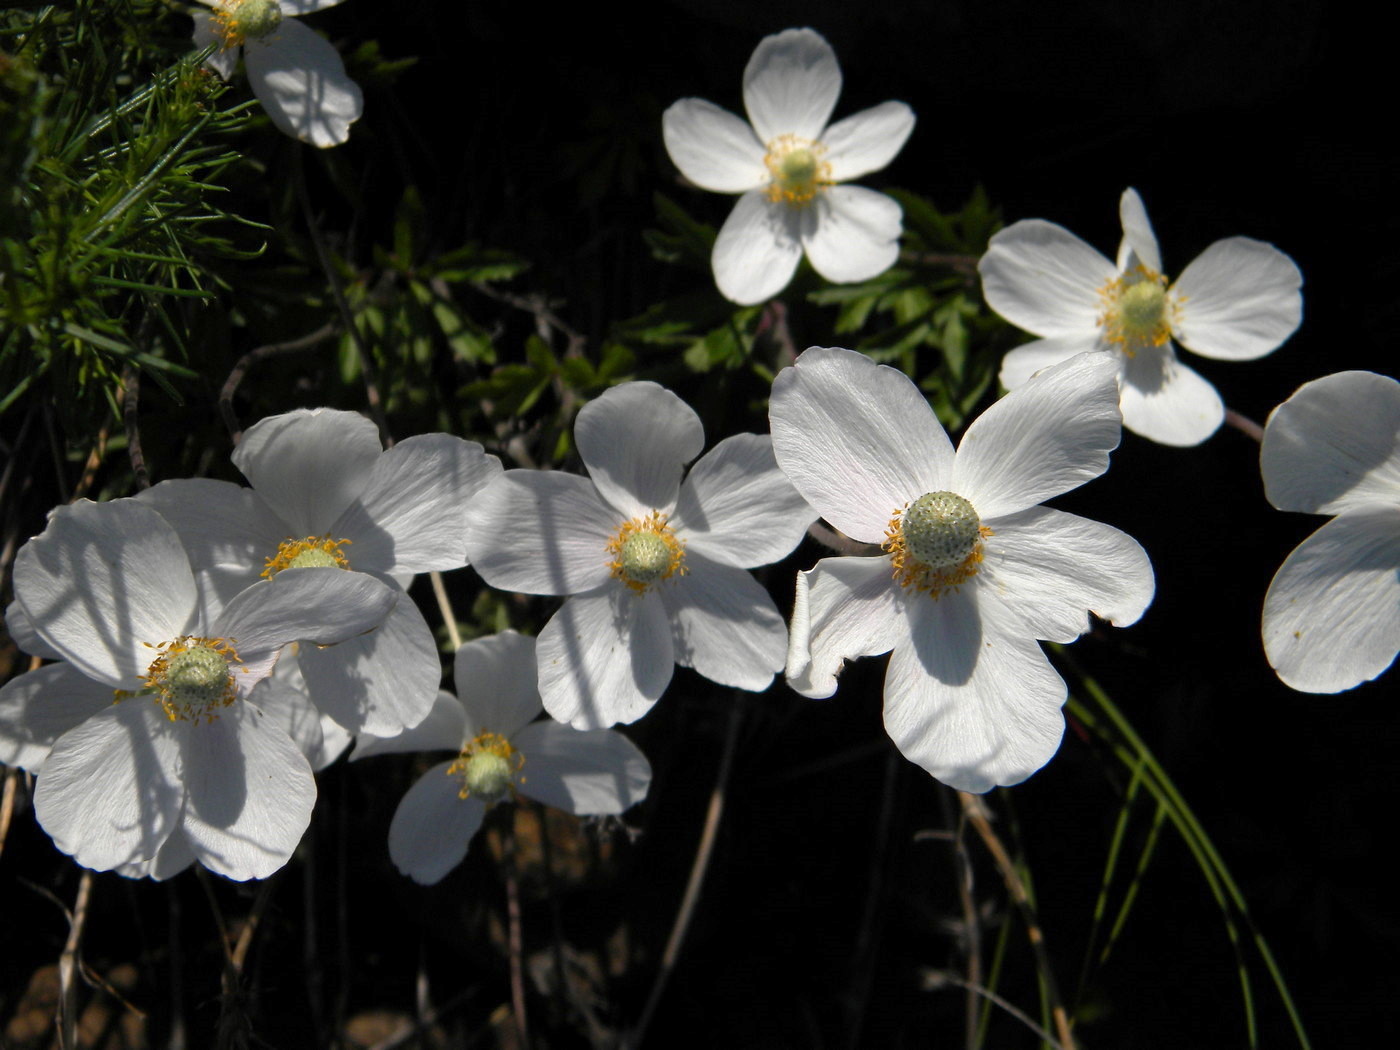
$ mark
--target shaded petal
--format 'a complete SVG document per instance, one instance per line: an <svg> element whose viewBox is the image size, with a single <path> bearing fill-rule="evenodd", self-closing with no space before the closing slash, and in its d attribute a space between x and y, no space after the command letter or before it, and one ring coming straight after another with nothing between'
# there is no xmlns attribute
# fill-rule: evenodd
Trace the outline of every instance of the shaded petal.
<svg viewBox="0 0 1400 1050"><path fill-rule="evenodd" d="M770 176L764 162L765 148L749 125L740 118L708 101L696 98L678 100L666 110L662 117L664 143L673 163L690 182L704 189L724 193L740 193L766 185Z"/></svg>
<svg viewBox="0 0 1400 1050"><path fill-rule="evenodd" d="M278 0L278 5L284 14L292 16L300 16L337 5L344 0Z"/></svg>
<svg viewBox="0 0 1400 1050"><path fill-rule="evenodd" d="M1400 496L1400 382L1372 372L1350 371L1331 375L1304 384L1268 417L1261 448L1261 467L1266 497L1279 510L1332 514L1377 503L1395 504Z"/></svg>
<svg viewBox="0 0 1400 1050"><path fill-rule="evenodd" d="M1115 354L1086 353L1042 371L990 407L966 429L956 455L951 490L969 500L983 520L1012 513L1068 491L1102 474L1108 468L1109 452L1119 444L1121 431Z"/></svg>
<svg viewBox="0 0 1400 1050"><path fill-rule="evenodd" d="M64 659L59 652L42 639L17 598L5 608L3 619L4 628L19 649L28 655L50 660L59 660Z"/></svg>
<svg viewBox="0 0 1400 1050"><path fill-rule="evenodd" d="M612 557L606 549L624 522L621 512L604 502L592 480L556 471L509 470L479 493L467 509L466 549L472 565L487 583L499 589L538 594L571 594L594 589L609 579Z"/></svg>
<svg viewBox="0 0 1400 1050"><path fill-rule="evenodd" d="M786 626L770 595L747 571L714 563L697 554L687 557L688 574L658 589L672 624L674 661L692 668L705 677L720 684L757 692L766 689L784 666L788 641Z"/></svg>
<svg viewBox="0 0 1400 1050"><path fill-rule="evenodd" d="M897 260L902 229L902 209L894 199L882 193L858 186L831 186L814 201L815 222L802 230L803 247L814 269L828 281L851 282L866 280L884 272Z"/></svg>
<svg viewBox="0 0 1400 1050"><path fill-rule="evenodd" d="M508 630L498 634L464 643L456 652L454 668L454 679L466 713L463 740L487 731L510 737L540 714L543 708L539 693L535 638Z"/></svg>
<svg viewBox="0 0 1400 1050"><path fill-rule="evenodd" d="M1119 249L1117 265L1120 272L1127 272L1136 268L1140 265L1160 274L1163 268L1157 240L1143 203L1136 190L1130 187L1123 194L1120 200L1120 218L1123 231L1123 239Z"/></svg>
<svg viewBox="0 0 1400 1050"><path fill-rule="evenodd" d="M922 394L906 376L857 352L838 348L810 348L775 379L770 402L770 420L775 458L799 493L831 524L862 543L881 543L892 512L925 492L943 490L951 479L954 456L952 446Z"/></svg>
<svg viewBox="0 0 1400 1050"><path fill-rule="evenodd" d="M290 527L296 538L324 535L367 486L373 468L383 451L376 425L356 413L323 408L313 410L303 409L263 419L247 430L230 458L275 513Z"/></svg>
<svg viewBox="0 0 1400 1050"><path fill-rule="evenodd" d="M194 21L193 40L196 51L202 50L212 44L223 44L223 36L216 30L213 17L203 12L190 12ZM205 60L204 65L216 71L223 80L228 80L237 66L239 47L221 47Z"/></svg>
<svg viewBox="0 0 1400 1050"><path fill-rule="evenodd" d="M357 735L355 750L350 757L350 761L381 754L433 751L459 751L474 734L468 731L465 711L457 697L446 690L440 690L429 714L422 722L392 737L377 737L371 734Z"/></svg>
<svg viewBox="0 0 1400 1050"><path fill-rule="evenodd" d="M800 236L801 213L784 205L769 201L761 190L750 190L740 197L718 234L712 252L712 266L718 289L726 298L741 305L754 305L773 297L787 285L801 260L803 249Z"/></svg>
<svg viewBox="0 0 1400 1050"><path fill-rule="evenodd" d="M347 141L350 126L364 111L361 88L347 75L342 59L332 44L298 21L284 20L276 32L265 40L245 42L244 55L250 85L274 124L288 135L323 149Z"/></svg>
<svg viewBox="0 0 1400 1050"><path fill-rule="evenodd" d="M599 590L569 599L540 633L537 646L539 686L544 706L552 717L577 729L595 729L638 719L648 711L664 691L673 674L674 662L671 627L663 603L654 590L637 596L621 584L611 584Z"/></svg>
<svg viewBox="0 0 1400 1050"><path fill-rule="evenodd" d="M1099 335L1095 333L1084 335L1043 339L1025 344L1010 351L1004 356L999 376L999 383L1009 391L1022 385L1037 372L1083 353L1096 351L1099 347Z"/></svg>
<svg viewBox="0 0 1400 1050"><path fill-rule="evenodd" d="M465 511L471 499L503 472L499 459L485 453L480 445L448 434L429 434L406 438L378 457L358 498L332 527L331 536L353 540L346 554L355 569L384 573L417 573L458 568L466 564Z"/></svg>
<svg viewBox="0 0 1400 1050"><path fill-rule="evenodd" d="M320 717L322 742L320 748L306 756L314 772L318 772L329 766L355 742L355 738L351 733L328 716L323 714Z"/></svg>
<svg viewBox="0 0 1400 1050"><path fill-rule="evenodd" d="M915 123L915 116L911 108L903 102L889 101L847 117L826 129L821 139L826 148L824 159L830 165L831 178L837 182L845 182L885 168L900 151L911 133Z"/></svg>
<svg viewBox="0 0 1400 1050"><path fill-rule="evenodd" d="M1183 346L1203 356L1227 360L1252 360L1272 352L1297 329L1302 317L1301 273L1291 258L1268 243L1236 236L1212 244L1184 270L1170 291L1177 305L1173 321L1173 334Z"/></svg>
<svg viewBox="0 0 1400 1050"><path fill-rule="evenodd" d="M885 681L884 716L887 731L904 756L944 783L959 790L979 792L1021 782L1045 764L1057 751L1065 728L1061 709L1068 691L1035 641L1001 633L990 619L979 616L975 601L976 589L966 588L935 601L917 601L910 604L914 644L897 646L890 660Z"/></svg>
<svg viewBox="0 0 1400 1050"><path fill-rule="evenodd" d="M623 514L624 519L643 517L655 510L669 514L675 505L685 464L700 454L704 446L703 426L697 414L675 394L653 382L628 382L609 389L578 412L573 435L581 457L602 498Z"/></svg>
<svg viewBox="0 0 1400 1050"><path fill-rule="evenodd" d="M460 780L447 773L450 761L431 767L405 794L396 810L390 826L388 842L390 857L398 870L422 885L436 884L463 860L471 840L483 822L487 809L486 805L476 798L459 798Z"/></svg>
<svg viewBox="0 0 1400 1050"><path fill-rule="evenodd" d="M1170 342L1161 347L1140 349L1133 358L1121 357L1120 400L1124 426L1139 435L1166 445L1184 447L1201 443L1217 430L1224 417L1224 405L1214 387L1200 375L1179 361Z"/></svg>
<svg viewBox="0 0 1400 1050"><path fill-rule="evenodd" d="M526 764L519 785L519 794L578 816L619 814L645 798L651 779L651 768L645 756L627 737L614 730L579 731L552 721L539 721L523 728L512 741L525 756Z"/></svg>
<svg viewBox="0 0 1400 1050"><path fill-rule="evenodd" d="M114 705L114 691L111 686L95 681L65 662L41 667L15 677L0 688L0 764L20 767L37 774L57 738Z"/></svg>
<svg viewBox="0 0 1400 1050"><path fill-rule="evenodd" d="M841 90L841 75L834 51L823 37L809 28L787 30L764 38L753 53L744 73L743 88L746 111L759 139L766 144L780 135L792 135L811 140L820 139Z"/></svg>
<svg viewBox="0 0 1400 1050"><path fill-rule="evenodd" d="M1029 332L1045 337L1079 337L1098 332L1102 305L1100 290L1119 275L1113 263L1064 227L1042 220L1021 220L995 234L978 265L987 304L1008 321Z"/></svg>
<svg viewBox="0 0 1400 1050"><path fill-rule="evenodd" d="M177 825L186 793L180 779L180 726L172 725L158 706L144 699L134 699L110 706L57 739L36 784L34 803L36 816L59 850L72 855L79 864L100 871L154 857Z"/></svg>
<svg viewBox="0 0 1400 1050"><path fill-rule="evenodd" d="M1351 509L1320 528L1288 556L1271 583L1264 602L1262 630L1266 655L1282 681L1296 690L1320 693L1339 692L1379 676L1390 666L1400 648L1400 509L1392 505Z"/></svg>
<svg viewBox="0 0 1400 1050"><path fill-rule="evenodd" d="M50 648L89 676L115 686L131 688L152 662L151 646L188 632L194 623L197 591L186 554L175 533L155 511L129 498L98 504L83 499L53 511L43 533L27 542L15 556L14 592L31 624Z"/></svg>
<svg viewBox="0 0 1400 1050"><path fill-rule="evenodd" d="M148 860L118 865L113 869L116 873L128 878L149 878L155 881L166 881L191 866L197 859L192 845L182 829L176 826L154 857Z"/></svg>
<svg viewBox="0 0 1400 1050"><path fill-rule="evenodd" d="M271 718L249 703L235 703L213 722L191 726L181 742L188 795L182 826L200 863L216 873L237 881L267 877L287 862L308 825L317 792L310 766L298 747Z"/></svg>
<svg viewBox="0 0 1400 1050"><path fill-rule="evenodd" d="M671 522L691 552L701 554L715 562L739 568L747 568L779 561L796 547L817 515L790 483L777 464L769 435L737 434L722 441L696 463L686 478Z"/></svg>
<svg viewBox="0 0 1400 1050"><path fill-rule="evenodd" d="M789 685L798 693L815 699L832 696L837 689L837 679L846 660L884 653L908 638L901 598L888 558L837 557L820 560L814 568L797 574L797 587L786 672Z"/></svg>
<svg viewBox="0 0 1400 1050"><path fill-rule="evenodd" d="M391 583L385 583L397 593L397 602L379 627L328 646L302 645L298 653L309 697L319 710L353 733L367 732L377 736L390 736L425 719L441 685L442 671L435 637L415 602Z"/></svg>
<svg viewBox="0 0 1400 1050"><path fill-rule="evenodd" d="M324 746L323 717L307 694L305 681L300 669L295 644L280 653L272 674L260 681L248 695L248 701L260 710L295 743L315 769L320 767L317 762ZM333 762L334 754L322 764Z"/></svg>
<svg viewBox="0 0 1400 1050"><path fill-rule="evenodd" d="M1068 643L1090 628L1086 610L1119 627L1135 623L1151 603L1156 587L1148 554L1134 539L1111 526L1046 507L1033 507L1008 517L996 518L990 525L995 534L984 542L984 558L976 583L984 590L983 602L999 601L1009 618L1020 621L1026 634L1039 639Z"/></svg>

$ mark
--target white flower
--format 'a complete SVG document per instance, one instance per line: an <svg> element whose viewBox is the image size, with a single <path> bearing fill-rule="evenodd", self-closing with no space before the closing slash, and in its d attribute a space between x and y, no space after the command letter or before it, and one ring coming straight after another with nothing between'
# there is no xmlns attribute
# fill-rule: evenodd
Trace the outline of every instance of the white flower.
<svg viewBox="0 0 1400 1050"><path fill-rule="evenodd" d="M827 126L841 88L841 74L832 48L817 32L805 29L790 29L762 40L747 65L742 86L749 123L703 99L687 98L674 103L663 115L663 138L672 160L690 182L714 192L742 194L714 244L712 263L719 291L731 300L744 305L759 303L778 293L791 278L804 252L818 273L834 283L866 280L888 269L897 258L903 216L899 205L887 195L859 187L835 185L883 169L896 156L912 130L915 118L907 104L890 101Z"/></svg>
<svg viewBox="0 0 1400 1050"><path fill-rule="evenodd" d="M1124 234L1116 265L1063 227L1041 220L1022 220L994 235L979 265L987 305L1018 327L1045 338L1010 351L1004 359L1000 377L1003 386L1014 390L1040 369L1090 350L1109 351L1118 357L1123 426L1145 437L1170 446L1197 445L1213 434L1223 420L1224 407L1213 385L1178 361L1172 338L1201 356L1230 361L1252 360L1269 354L1291 335L1301 321L1301 273L1290 258L1269 244L1238 236L1215 242L1191 263L1170 287L1163 273L1157 242L1140 197L1131 187L1121 197L1120 212Z"/></svg>
<svg viewBox="0 0 1400 1050"><path fill-rule="evenodd" d="M213 9L213 14L195 13L194 42L200 49L216 43L221 47L206 62L226 80L233 73L241 46L251 87L275 125L286 134L324 149L347 141L350 125L362 114L363 100L359 87L349 78L337 50L317 33L288 16L303 15L339 4L342 0L198 0Z"/></svg>
<svg viewBox="0 0 1400 1050"><path fill-rule="evenodd" d="M466 565L463 525L466 502L501 471L499 462L475 444L447 434L415 435L384 451L375 425L352 411L302 409L261 420L247 431L231 458L253 487L206 479L164 481L136 497L159 512L177 531L211 605L222 603L262 577L270 577L290 565L335 565L387 579ZM389 735L422 719L433 703L442 675L433 634L415 603L405 597L378 630L329 649L303 648L298 661L313 703L349 731Z"/></svg>
<svg viewBox="0 0 1400 1050"><path fill-rule="evenodd" d="M13 713L17 704L47 720L42 729L66 723L47 749L39 734L9 744L39 773L35 797L36 815L57 846L87 867L103 870L152 862L163 852L177 871L191 857L230 879L264 877L285 863L309 821L316 788L307 759L279 725L248 699L255 686L271 672L279 650L297 638L328 646L377 626L397 601L396 590L364 574L291 571L248 588L216 612L204 607L181 542L160 516L134 499L101 504L82 502L55 510L44 533L28 542L16 556L14 580L17 602L46 647L65 660L19 677L0 691L0 708ZM0 719L5 737L15 719Z"/></svg>
<svg viewBox="0 0 1400 1050"><path fill-rule="evenodd" d="M457 751L456 759L431 767L403 797L391 823L388 849L397 869L422 884L435 884L461 862L490 805L521 795L577 815L619 814L645 798L652 774L646 758L625 736L612 730L579 731L552 721L533 721L543 710L536 682L536 639L508 631L464 644L455 655L455 678L460 699L442 691L431 715L423 724L393 739L360 738L354 758L377 754L431 750Z"/></svg>
<svg viewBox="0 0 1400 1050"><path fill-rule="evenodd" d="M1272 413L1266 425L1261 450L1261 467L1267 499L1280 510L1336 516L1293 550L1274 577L1265 599L1262 621L1263 642L1269 661L1285 684L1303 692L1330 693L1348 689L1384 673L1400 650L1400 382L1371 372L1349 371L1308 382Z"/></svg>
<svg viewBox="0 0 1400 1050"><path fill-rule="evenodd" d="M828 558L800 575L787 674L792 687L808 697L832 696L844 659L893 651L885 678L884 714L887 731L905 756L954 788L979 792L1021 781L1050 759L1062 739L1065 687L1035 640L1072 641L1089 627L1086 609L1116 624L1135 623L1152 599L1155 586L1149 561L1138 543L1113 527L1038 505L1103 473L1120 434L1113 359L1088 353L1047 371L993 405L969 426L956 453L923 396L906 376L849 350L811 348L775 379L770 412L775 455L795 486L830 524L857 541L881 545L887 556Z"/></svg>
<svg viewBox="0 0 1400 1050"><path fill-rule="evenodd" d="M684 464L699 454L705 441L700 418L674 394L651 382L632 382L611 389L579 411L574 439L592 480L558 472L508 470L476 498L468 510L467 548L475 568L491 586L526 593L572 595L539 635L539 687L549 714L582 730L639 719L663 693L678 662L719 683L752 691L764 690L784 664L787 630L768 593L744 570L782 559L797 545L814 515L776 467L769 437L742 433L720 442L681 480Z"/></svg>

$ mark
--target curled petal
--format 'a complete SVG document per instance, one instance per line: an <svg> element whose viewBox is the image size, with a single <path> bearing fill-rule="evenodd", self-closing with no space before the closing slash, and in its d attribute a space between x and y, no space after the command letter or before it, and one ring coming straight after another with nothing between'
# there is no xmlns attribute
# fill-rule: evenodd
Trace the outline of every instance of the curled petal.
<svg viewBox="0 0 1400 1050"><path fill-rule="evenodd" d="M823 558L813 569L799 573L786 672L788 683L798 693L813 698L827 698L836 692L838 676L847 660L887 652L909 636L898 588L893 579L889 558Z"/></svg>
<svg viewBox="0 0 1400 1050"><path fill-rule="evenodd" d="M1140 265L1158 273L1162 273L1162 264L1157 240L1141 198L1135 189L1129 187L1120 198L1120 216L1123 232L1123 238L1117 261L1119 271L1126 272L1132 270Z"/></svg>

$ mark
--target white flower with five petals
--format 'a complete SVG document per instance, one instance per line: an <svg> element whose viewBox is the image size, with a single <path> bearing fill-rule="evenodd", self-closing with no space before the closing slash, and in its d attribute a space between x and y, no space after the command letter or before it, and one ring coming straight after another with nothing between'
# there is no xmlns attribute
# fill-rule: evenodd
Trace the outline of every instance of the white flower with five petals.
<svg viewBox="0 0 1400 1050"><path fill-rule="evenodd" d="M1333 694L1383 674L1400 651L1400 383L1391 377L1351 370L1306 383L1268 417L1261 448L1261 467L1267 499L1279 510L1336 515L1289 554L1269 586L1264 605L1261 629L1267 657L1283 682L1300 691Z"/></svg>
<svg viewBox="0 0 1400 1050"><path fill-rule="evenodd" d="M780 560L796 546L815 516L777 468L768 436L741 433L721 441L681 479L685 464L702 452L704 436L700 417L674 394L652 382L631 382L612 388L578 412L574 441L591 478L550 471L509 470L477 496L468 510L467 549L476 570L493 587L535 594L572 595L541 632L538 647L539 685L545 708L555 718L584 730L633 721L645 714L666 689L677 662L718 683L752 691L764 690L784 664L787 630L770 596L746 570Z"/></svg>
<svg viewBox="0 0 1400 1050"><path fill-rule="evenodd" d="M1036 641L1071 642L1089 627L1086 609L1118 625L1135 623L1154 596L1150 561L1136 541L1111 526L1038 505L1103 473L1120 434L1114 362L1104 354L1086 354L1046 371L995 404L969 426L956 452L922 394L904 374L850 350L811 348L775 379L770 410L775 455L794 485L830 524L859 542L882 545L885 557L829 557L799 576L787 676L798 693L815 698L833 695L844 660L893 651L884 682L884 717L887 731L905 756L951 787L976 792L1020 782L1053 757L1063 735L1065 686Z"/></svg>
<svg viewBox="0 0 1400 1050"><path fill-rule="evenodd" d="M347 141L350 125L362 114L363 100L360 88L350 79L338 52L329 42L293 18L336 5L342 0L199 0L214 11L210 14L195 13L194 41L200 49L216 43L220 47L206 61L225 80L233 73L241 47L251 87L275 125L284 133L324 149Z"/></svg>
<svg viewBox="0 0 1400 1050"><path fill-rule="evenodd" d="M892 101L827 125L841 88L841 75L834 51L821 35L806 28L787 30L762 40L744 70L743 91L749 123L703 99L689 98L676 102L663 115L663 138L672 160L688 180L706 190L742 195L714 242L712 264L719 291L731 300L744 305L760 303L778 293L789 282L804 252L818 273L832 282L856 282L879 275L896 261L903 213L892 197L861 187L837 185L886 167L904 145L916 117L905 103Z"/></svg>
<svg viewBox="0 0 1400 1050"><path fill-rule="evenodd" d="M1164 276L1157 242L1139 194L1130 187L1119 202L1123 234L1116 265L1062 226L1040 220L1021 220L994 235L979 265L987 305L1015 325L1044 338L1008 352L999 377L1004 386L1014 390L1039 370L1087 351L1110 351L1118 360L1123 426L1158 443L1177 446L1197 445L1212 435L1223 420L1224 406L1213 385L1178 360L1172 339L1199 356L1243 362L1269 354L1294 332L1301 320L1301 273L1290 258L1271 245L1240 236L1217 241L1187 266L1173 285Z"/></svg>

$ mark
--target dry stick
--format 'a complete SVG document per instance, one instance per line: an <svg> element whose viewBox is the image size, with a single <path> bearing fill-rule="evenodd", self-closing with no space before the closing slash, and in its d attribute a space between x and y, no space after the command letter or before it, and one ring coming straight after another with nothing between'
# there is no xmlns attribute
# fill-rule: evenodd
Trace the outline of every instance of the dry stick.
<svg viewBox="0 0 1400 1050"><path fill-rule="evenodd" d="M429 573L433 590L451 642L454 652L461 647L462 643L457 621L445 588L441 572L434 570Z"/></svg>
<svg viewBox="0 0 1400 1050"><path fill-rule="evenodd" d="M959 790L958 796L967 819L982 839L1002 875L1010 895L1021 914L1046 992L1059 1041L1064 1050L1074 1050L1075 1046L1071 1032L1067 1013L1064 1008L1050 964L1044 938L1024 885L1006 848L990 825L985 806L980 797Z"/></svg>
<svg viewBox="0 0 1400 1050"><path fill-rule="evenodd" d="M1240 431L1257 443L1262 443L1263 437L1263 428L1251 419L1231 409L1226 408L1224 416L1224 422Z"/></svg>
<svg viewBox="0 0 1400 1050"><path fill-rule="evenodd" d="M124 423L127 439L129 457L138 489L146 490L151 484L144 460L138 425L139 371L129 363L123 366L122 377L122 403Z"/></svg>
<svg viewBox="0 0 1400 1050"><path fill-rule="evenodd" d="M3 855L3 849L12 819L18 785L19 769L11 766L6 772L3 790L3 795L0 799L0 855Z"/></svg>
<svg viewBox="0 0 1400 1050"><path fill-rule="evenodd" d="M716 782L710 798L702 833L683 898L663 953L660 967L637 1025L623 1041L623 1050L633 1050L641 1044L676 962L696 906L713 850L724 806L727 785L732 769L742 711L741 696L736 692L731 700L733 704Z"/></svg>
<svg viewBox="0 0 1400 1050"><path fill-rule="evenodd" d="M505 835L503 850L506 867L506 882L509 968L513 1016L522 1050L529 1050L530 1045L528 1021L526 1010L523 965L523 943L514 828L515 814L513 808L510 814L511 825Z"/></svg>
<svg viewBox="0 0 1400 1050"><path fill-rule="evenodd" d="M967 940L967 980L964 986L968 994L965 1003L965 1050L976 1050L980 1013L977 997L982 988L981 934L974 893L974 870L966 844L966 818L960 816L954 840L954 855L958 869L957 883L960 902L963 912L965 932Z"/></svg>
<svg viewBox="0 0 1400 1050"><path fill-rule="evenodd" d="M237 417L233 410L232 400L239 386L249 370L261 361L278 356L308 350L334 335L338 329L336 322L327 322L315 331L294 340L260 346L244 354L237 362L221 388L219 398L219 408L233 444L237 444L242 434Z"/></svg>
<svg viewBox="0 0 1400 1050"><path fill-rule="evenodd" d="M57 1024L60 1047L66 1050L77 1048L76 1031L78 1018L76 1004L76 983L75 978L79 964L78 957L82 933L85 924L93 879L93 873L89 870L84 870L80 879L73 909L70 915L70 930L58 963L60 991L57 1014Z"/></svg>
<svg viewBox="0 0 1400 1050"><path fill-rule="evenodd" d="M974 1000L979 996L985 998L1015 1018L1037 1035L1036 1036L1056 1050L1071 1050L1064 1044L1055 1038L1020 1009L991 990L980 985L947 972L937 972L926 979L925 986L931 988L943 983L954 984L967 990Z"/></svg>
<svg viewBox="0 0 1400 1050"><path fill-rule="evenodd" d="M85 494L94 482L96 472L105 456L106 450L106 445L109 435L109 424L104 422L98 433L96 443L85 462L83 472L77 484L69 502L74 502Z"/></svg>
<svg viewBox="0 0 1400 1050"><path fill-rule="evenodd" d="M893 816L897 776L902 758L892 749L887 752L874 845L870 852L869 886L854 954L855 964L861 967L858 978L854 979L855 990L848 1002L850 1035L848 1044L853 1050L860 1045L861 1024L868 1000L875 962L874 957L880 904L883 897L883 869Z"/></svg>

